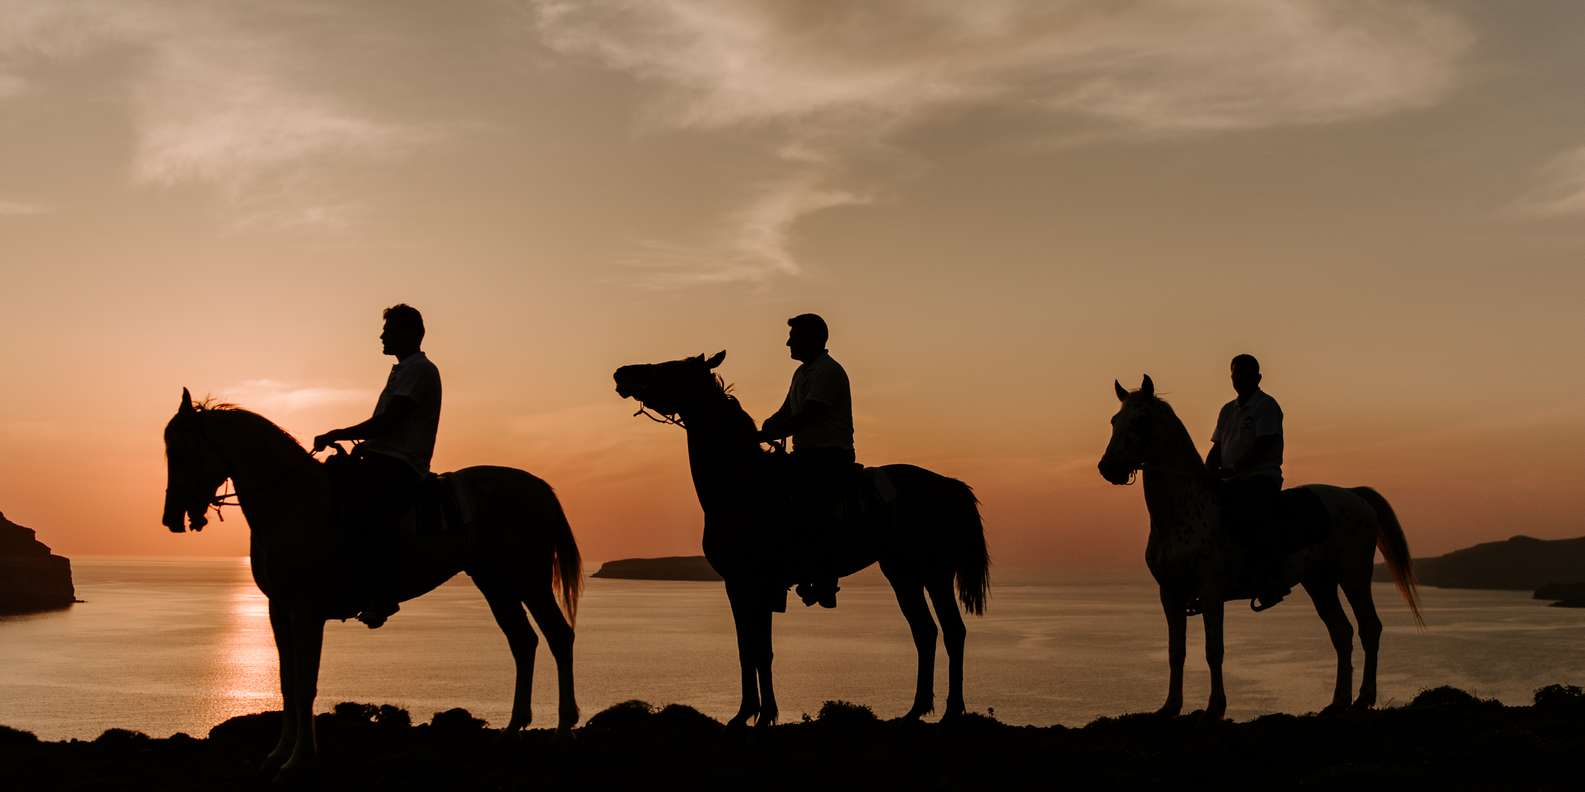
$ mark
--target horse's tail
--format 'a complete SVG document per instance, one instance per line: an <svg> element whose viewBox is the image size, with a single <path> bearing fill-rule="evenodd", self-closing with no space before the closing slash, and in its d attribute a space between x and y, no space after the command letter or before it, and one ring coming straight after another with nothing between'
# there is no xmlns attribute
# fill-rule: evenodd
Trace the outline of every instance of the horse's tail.
<svg viewBox="0 0 1585 792"><path fill-rule="evenodd" d="M962 481L944 477L948 491L943 499L943 509L941 515L951 549L959 601L966 612L976 615L983 615L989 595L989 571L990 559L978 500L970 486Z"/></svg>
<svg viewBox="0 0 1585 792"><path fill-rule="evenodd" d="M550 496L551 507L549 516L552 545L552 586L559 598L570 625L575 625L577 608L584 584L581 557L569 522L553 491Z"/></svg>
<svg viewBox="0 0 1585 792"><path fill-rule="evenodd" d="M1413 617L1422 628L1425 624L1418 604L1416 584L1412 566L1412 559L1405 535L1400 523L1388 501L1374 489L1367 487L1356 487L1350 490L1367 502L1376 513L1378 522L1377 545L1398 589L1407 603Z"/></svg>

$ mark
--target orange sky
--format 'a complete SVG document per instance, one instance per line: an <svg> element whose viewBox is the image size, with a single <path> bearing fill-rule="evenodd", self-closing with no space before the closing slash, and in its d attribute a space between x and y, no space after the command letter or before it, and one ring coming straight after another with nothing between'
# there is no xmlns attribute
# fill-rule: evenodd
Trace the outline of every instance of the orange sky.
<svg viewBox="0 0 1585 792"><path fill-rule="evenodd" d="M1082 570L1139 565L1146 521L1139 491L1105 485L1093 469L1107 438L1114 376L1131 387L1148 370L1203 446L1227 388L1225 362L1235 352L1257 353L1287 416L1288 481L1376 485L1396 504L1416 552L1432 553L1520 532L1549 537L1585 534L1585 379L1573 348L1585 332L1585 108L1577 100L1582 10L1574 4L1240 2L1168 3L1045 2L802 4L765 0L486 4L466 10L425 4L77 3L0 0L0 371L0 509L65 554L234 554L246 552L245 524L235 516L197 536L170 536L158 523L164 476L160 432L184 386L262 411L302 438L366 417L391 361L378 355L379 309L403 300L423 309L447 392L435 465L504 464L527 468L558 487L588 559L697 551L700 524L679 432L636 418L610 388L615 366L728 349L724 374L757 418L778 405L793 367L782 346L787 315L818 310L833 326L832 351L852 375L861 459L922 464L973 483L985 504L994 556L1003 564Z"/></svg>

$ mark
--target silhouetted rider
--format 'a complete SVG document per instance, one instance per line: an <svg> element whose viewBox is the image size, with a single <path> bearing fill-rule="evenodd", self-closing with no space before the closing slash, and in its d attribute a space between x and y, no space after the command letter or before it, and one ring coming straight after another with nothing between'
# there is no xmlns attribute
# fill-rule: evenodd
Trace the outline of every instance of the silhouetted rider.
<svg viewBox="0 0 1585 792"><path fill-rule="evenodd" d="M1279 566L1281 551L1275 521L1277 502L1282 486L1283 438L1282 411L1276 400L1259 388L1262 377L1257 359L1249 354L1239 354L1230 361L1231 379L1237 397L1221 409L1206 461L1208 468L1222 480L1223 521L1249 550L1250 569L1254 572L1258 609L1271 608L1291 591L1281 578Z"/></svg>
<svg viewBox="0 0 1585 792"><path fill-rule="evenodd" d="M397 358L371 417L356 425L327 432L314 438L315 452L334 442L361 440L356 452L354 496L361 518L361 529L371 551L366 606L358 618L373 629L399 610L393 579L397 545L396 522L413 503L419 486L428 472L437 434L442 395L441 379L437 368L419 348L425 333L421 312L403 303L388 308L383 312L382 353Z"/></svg>
<svg viewBox="0 0 1585 792"><path fill-rule="evenodd" d="M816 314L801 314L788 320L790 357L802 363L794 372L788 394L779 410L765 420L761 432L761 440L778 440L791 436L793 443L792 462L800 488L824 507L817 514L832 520L831 502L841 494L843 483L850 474L855 458L850 384L844 368L825 350L829 333L825 321ZM821 573L814 579L798 586L798 593L806 605L817 602L824 607L835 607L835 595L838 590L834 561L821 551L812 554Z"/></svg>

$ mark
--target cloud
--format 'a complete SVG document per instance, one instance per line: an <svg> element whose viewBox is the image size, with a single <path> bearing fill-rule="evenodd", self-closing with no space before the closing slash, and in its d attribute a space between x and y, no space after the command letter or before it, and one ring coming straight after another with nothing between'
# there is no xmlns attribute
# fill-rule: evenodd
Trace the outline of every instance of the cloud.
<svg viewBox="0 0 1585 792"><path fill-rule="evenodd" d="M32 216L46 214L53 212L53 208L45 205L29 202L10 201L0 200L0 216Z"/></svg>
<svg viewBox="0 0 1585 792"><path fill-rule="evenodd" d="M1585 214L1585 146L1580 146L1557 156L1539 170L1540 185L1528 195L1520 200L1515 208L1522 214L1545 218Z"/></svg>
<svg viewBox="0 0 1585 792"><path fill-rule="evenodd" d="M407 125L380 119L325 90L313 67L315 55L291 27L313 17L288 6L253 6L245 3L75 2L68 0L0 0L0 99L29 90L18 68L114 50L133 54L124 73L133 136L129 172L134 183L163 186L192 183L214 186L251 216L276 210L288 216L301 215L299 191L324 191L312 175L328 161L377 159L400 153L424 138ZM323 195L310 195L308 204L326 205Z"/></svg>
<svg viewBox="0 0 1585 792"><path fill-rule="evenodd" d="M251 409L274 411L294 411L347 403L367 403L372 406L378 394L367 390L295 385L270 379L251 379L221 390L221 398Z"/></svg>
<svg viewBox="0 0 1585 792"><path fill-rule="evenodd" d="M981 0L974 2L903 0L813 4L798 0L590 0L581 2L537 1L538 25L547 42L558 51L591 56L615 68L670 87L662 114L678 125L707 127L828 117L907 117L947 106L996 101L1092 116L1129 126L1153 129L1217 129L1340 121L1426 106L1445 96L1471 35L1461 21L1427 3L1324 2L1320 0L1174 0L1121 4L1105 0Z"/></svg>
<svg viewBox="0 0 1585 792"><path fill-rule="evenodd" d="M695 285L743 282L763 283L777 276L800 275L804 270L793 255L791 244L792 227L801 219L827 209L869 203L871 197L824 185L819 173L797 173L789 178L767 184L739 211L726 218L726 231L716 243L703 249L690 249L661 242L651 242L647 247L647 254L629 263L652 273L643 284L661 288Z"/></svg>
<svg viewBox="0 0 1585 792"><path fill-rule="evenodd" d="M887 0L833 3L778 0L532 0L536 29L553 51L588 58L661 88L647 116L669 126L696 129L754 128L785 132L788 141L777 154L785 162L817 171L874 145L899 129L967 108L994 108L1023 114L1064 139L1081 123L1115 136L1181 134L1351 121L1434 105L1450 92L1472 34L1459 18L1432 3L1331 0L1165 0L1131 3L1096 0ZM786 252L789 227L800 217L820 208L861 203L853 191L807 186L812 180L746 210L731 244L759 251L757 266L728 262L698 270L695 280L759 280L801 269ZM754 222L755 210L784 222Z"/></svg>

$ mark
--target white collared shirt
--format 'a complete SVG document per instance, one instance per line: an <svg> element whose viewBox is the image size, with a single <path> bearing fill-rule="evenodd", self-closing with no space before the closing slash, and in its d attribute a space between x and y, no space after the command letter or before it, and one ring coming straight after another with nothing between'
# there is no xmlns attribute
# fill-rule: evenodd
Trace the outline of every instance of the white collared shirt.
<svg viewBox="0 0 1585 792"><path fill-rule="evenodd" d="M414 408L405 418L378 437L368 439L363 445L364 451L378 453L401 459L422 475L428 474L437 434L442 398L441 379L437 368L422 351L415 351L394 365L374 410L376 416L386 413L395 397L408 397L414 402Z"/></svg>
<svg viewBox="0 0 1585 792"><path fill-rule="evenodd" d="M1224 467L1240 469L1235 478L1241 479L1265 476L1282 479L1281 467L1283 452L1282 410L1274 398L1258 389L1241 406L1236 398L1221 408L1212 440L1220 446L1221 461ZM1249 469L1241 469L1241 465L1252 451L1257 438L1275 437L1276 452L1273 460Z"/></svg>

